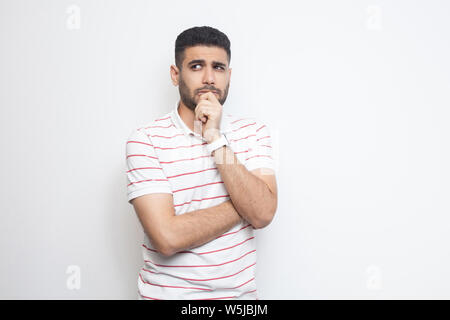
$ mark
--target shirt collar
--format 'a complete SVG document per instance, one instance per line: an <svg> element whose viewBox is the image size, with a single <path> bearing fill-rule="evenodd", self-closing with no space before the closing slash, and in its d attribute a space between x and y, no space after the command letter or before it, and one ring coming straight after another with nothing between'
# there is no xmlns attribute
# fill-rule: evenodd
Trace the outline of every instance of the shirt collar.
<svg viewBox="0 0 450 320"><path fill-rule="evenodd" d="M196 128L192 131L184 122L181 118L178 112L178 109L179 101L177 101L173 110L170 116L175 126L179 129L187 136L196 136L202 139L204 138L199 133L195 132L194 131L199 131L200 131L200 128L197 129L199 130L195 130ZM228 114L222 113L221 123L220 128L221 133L227 133L231 131L230 122L230 118Z"/></svg>

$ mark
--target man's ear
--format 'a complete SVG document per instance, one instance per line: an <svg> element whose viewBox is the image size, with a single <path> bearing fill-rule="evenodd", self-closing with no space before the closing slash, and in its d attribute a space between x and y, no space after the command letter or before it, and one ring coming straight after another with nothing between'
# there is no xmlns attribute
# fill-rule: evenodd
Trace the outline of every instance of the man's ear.
<svg viewBox="0 0 450 320"><path fill-rule="evenodd" d="M231 78L231 76L232 68L229 68L229 78Z"/></svg>
<svg viewBox="0 0 450 320"><path fill-rule="evenodd" d="M170 74L172 81L172 82L174 86L178 86L178 81L180 72L177 66L173 65L171 65L170 68Z"/></svg>

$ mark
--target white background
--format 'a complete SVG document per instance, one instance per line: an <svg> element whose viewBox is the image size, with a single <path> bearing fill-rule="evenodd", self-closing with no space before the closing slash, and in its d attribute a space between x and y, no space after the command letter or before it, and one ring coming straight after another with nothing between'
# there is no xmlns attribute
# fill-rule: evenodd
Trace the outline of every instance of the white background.
<svg viewBox="0 0 450 320"><path fill-rule="evenodd" d="M230 37L232 75L229 96L224 106L229 113L257 117L269 125L273 133L278 169L279 206L274 220L267 228L257 231L258 247L257 279L259 299L335 299L450 298L449 205L450 177L450 60L450 5L448 1L219 1L12 1L0 0L0 137L2 153L0 164L0 299L135 299L137 295L137 272L142 263L140 248L144 234L133 209L126 199L125 143L132 129L170 111L180 95L170 81L169 68L174 62L174 45L177 35L189 27L206 25L218 28ZM77 276L79 288L70 284Z"/></svg>

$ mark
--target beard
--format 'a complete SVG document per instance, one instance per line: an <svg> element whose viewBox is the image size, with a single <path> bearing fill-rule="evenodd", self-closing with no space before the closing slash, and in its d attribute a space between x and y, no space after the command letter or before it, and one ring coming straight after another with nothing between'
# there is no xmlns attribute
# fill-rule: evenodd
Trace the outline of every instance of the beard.
<svg viewBox="0 0 450 320"><path fill-rule="evenodd" d="M194 111L198 103L196 100L199 96L195 93L192 94L190 89L184 81L181 73L180 75L179 86L180 99L190 110ZM222 90L216 88L212 86L207 86L197 90L197 91L206 90L213 90L218 92L219 96L218 101L223 106L227 98L230 83L229 81L222 95Z"/></svg>

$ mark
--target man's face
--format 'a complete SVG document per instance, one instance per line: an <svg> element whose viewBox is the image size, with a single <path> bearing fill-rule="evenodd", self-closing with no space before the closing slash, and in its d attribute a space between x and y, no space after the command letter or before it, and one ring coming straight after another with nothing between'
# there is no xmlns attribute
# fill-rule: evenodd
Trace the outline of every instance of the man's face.
<svg viewBox="0 0 450 320"><path fill-rule="evenodd" d="M223 48L217 47L199 46L195 46L186 49L181 71L178 79L180 98L185 105L190 109L194 111L199 101L200 95L209 90L214 93L221 105L225 103L227 97L230 82L231 70L228 65L227 53Z"/></svg>

